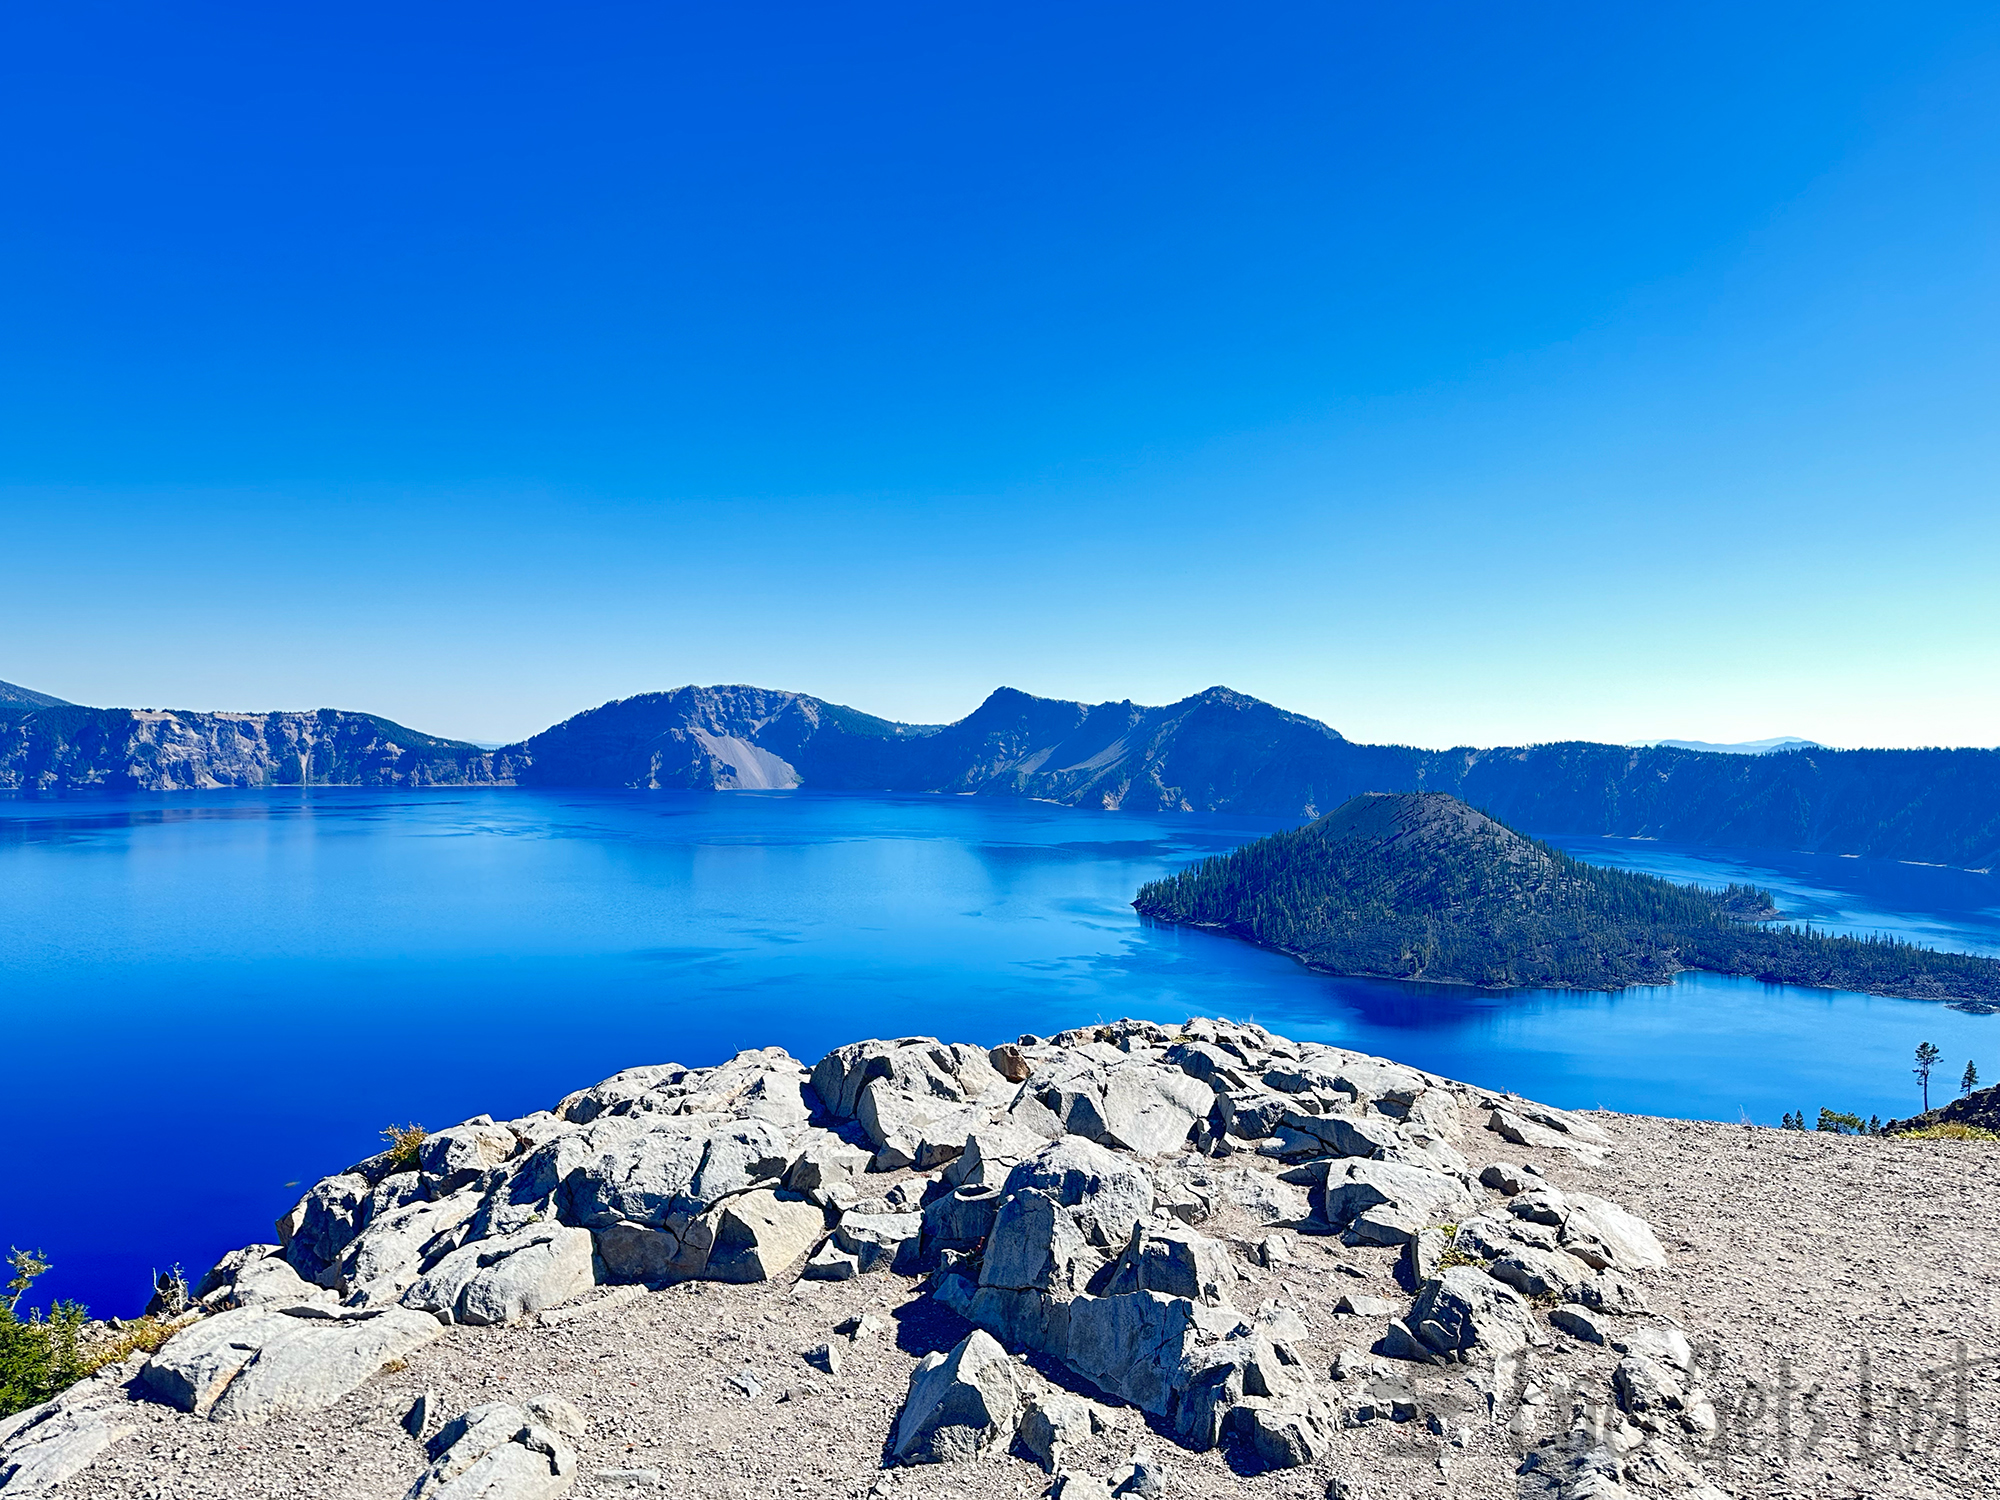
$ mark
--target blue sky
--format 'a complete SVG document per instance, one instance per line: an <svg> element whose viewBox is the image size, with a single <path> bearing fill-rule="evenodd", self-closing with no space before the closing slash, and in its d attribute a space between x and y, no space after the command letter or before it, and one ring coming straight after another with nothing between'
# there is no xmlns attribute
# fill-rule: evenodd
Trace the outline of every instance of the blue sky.
<svg viewBox="0 0 2000 1500"><path fill-rule="evenodd" d="M0 677L89 702L214 708L357 706L436 732L505 740L610 697L698 680L794 687L906 720L956 718L1000 682L1057 696L1165 701L1222 681L1372 739L1432 744L1801 734L1840 744L2000 743L2000 399L1994 258L2000 218L2000 13L1978 6L582 6L135 6L11 7L0 26Z"/></svg>

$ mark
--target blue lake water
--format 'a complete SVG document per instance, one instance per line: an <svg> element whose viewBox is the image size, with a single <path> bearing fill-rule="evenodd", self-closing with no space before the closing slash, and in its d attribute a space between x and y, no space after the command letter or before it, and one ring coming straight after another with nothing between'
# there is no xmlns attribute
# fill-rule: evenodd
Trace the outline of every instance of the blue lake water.
<svg viewBox="0 0 2000 1500"><path fill-rule="evenodd" d="M1772 1123L1788 1108L1908 1115L1919 1106L1908 1058L1920 1039L1945 1048L1935 1099L1971 1058L2000 1075L2000 1020L1918 1003L1701 976L1615 994L1508 992L1324 978L1239 941L1142 923L1127 905L1139 883L1276 827L1248 819L1093 812L983 798L762 793L563 794L510 790L397 793L315 790L0 802L1 1243L44 1248L57 1267L38 1290L129 1315L143 1302L152 1267L204 1268L220 1251L261 1236L306 1183L374 1150L384 1124L520 1114L638 1062L711 1063L742 1047L780 1043L805 1060L857 1036L925 1033L986 1043L1126 1015L1230 1014L1565 1105ZM1679 849L1631 840L1562 840L1579 857L1706 882L1753 878L1814 924L2000 954L2000 885L1980 874L1860 861Z"/></svg>

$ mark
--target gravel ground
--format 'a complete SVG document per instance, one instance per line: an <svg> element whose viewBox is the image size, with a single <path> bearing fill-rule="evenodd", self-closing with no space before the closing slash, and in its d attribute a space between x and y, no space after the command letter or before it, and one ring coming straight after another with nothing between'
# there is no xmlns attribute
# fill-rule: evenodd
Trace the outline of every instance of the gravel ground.
<svg viewBox="0 0 2000 1500"><path fill-rule="evenodd" d="M1697 1350L1722 1427L1714 1443L1681 1448L1728 1495L1916 1497L2000 1494L2000 1364L2000 1302L1992 1291L2000 1265L1989 1209L2000 1197L2000 1150L1988 1145L1840 1137L1602 1114L1618 1144L1600 1166L1532 1156L1555 1184L1611 1198L1652 1222L1673 1264L1640 1277L1656 1309L1680 1321ZM231 1500L308 1495L343 1500L400 1496L423 1469L423 1449L397 1424L421 1391L435 1392L436 1422L477 1403L557 1392L587 1415L576 1498L689 1491L719 1500L782 1496L1008 1497L1046 1494L1051 1480L1027 1459L998 1454L951 1468L884 1469L885 1445L916 1359L958 1340L967 1326L886 1272L845 1283L688 1284L646 1293L608 1289L509 1330L457 1327L327 1412L260 1427L225 1427L135 1400L127 1418L139 1427L57 1494ZM1133 1413L1071 1464L1102 1475L1147 1446L1165 1469L1168 1495L1320 1500L1336 1478L1354 1495L1515 1497L1522 1455L1607 1398L1616 1354L1553 1331L1518 1371L1393 1366L1441 1419L1350 1428L1330 1460L1310 1470L1240 1473L1230 1452L1187 1453ZM1396 1297L1394 1253L1301 1236L1292 1264L1266 1270L1251 1249L1267 1233L1232 1208L1202 1228L1237 1245L1244 1281L1231 1300L1249 1310L1272 1298L1298 1308L1312 1333L1301 1352L1322 1373L1343 1348L1365 1352L1387 1322L1333 1314L1343 1292ZM1475 1162L1523 1158L1468 1116L1462 1146ZM832 1330L862 1312L882 1320L883 1331L850 1344ZM808 1366L802 1353L829 1340L843 1352L837 1376ZM748 1369L758 1390L745 1396L729 1379Z"/></svg>

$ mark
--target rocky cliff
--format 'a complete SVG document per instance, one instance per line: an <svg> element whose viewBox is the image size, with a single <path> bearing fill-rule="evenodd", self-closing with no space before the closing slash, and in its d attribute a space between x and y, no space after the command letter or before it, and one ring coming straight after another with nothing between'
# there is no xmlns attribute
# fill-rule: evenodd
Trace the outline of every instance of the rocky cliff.
<svg viewBox="0 0 2000 1500"><path fill-rule="evenodd" d="M1325 724L1218 686L1166 707L1048 700L1003 687L963 719L944 725L903 725L803 694L725 685L643 695L600 706L496 753L409 730L372 716L337 712L243 715L0 705L0 788L56 792L87 787L154 789L314 782L377 785L467 784L716 789L803 787L1011 795L1107 809L1222 812L1289 819L1314 817L1363 792L1447 791L1533 834L1602 834L1891 858L1985 869L2000 861L2000 750L1836 751L1808 748L1757 756L1577 743L1438 751L1356 744Z"/></svg>
<svg viewBox="0 0 2000 1500"><path fill-rule="evenodd" d="M330 785L409 787L455 784L511 784L517 774L517 757L417 732L372 715L332 710L296 713L226 713L61 707L38 707L13 719L0 719L0 789L34 792L65 792L94 789L164 791L227 787Z"/></svg>

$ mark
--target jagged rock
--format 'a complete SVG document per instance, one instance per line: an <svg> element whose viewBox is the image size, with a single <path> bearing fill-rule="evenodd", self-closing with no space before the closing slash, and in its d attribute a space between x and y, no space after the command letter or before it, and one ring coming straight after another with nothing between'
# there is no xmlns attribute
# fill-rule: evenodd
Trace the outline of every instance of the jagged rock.
<svg viewBox="0 0 2000 1500"><path fill-rule="evenodd" d="M1336 1313L1365 1317L1394 1317L1402 1311L1400 1304L1390 1299L1363 1294L1349 1293L1341 1297L1335 1308Z"/></svg>
<svg viewBox="0 0 2000 1500"><path fill-rule="evenodd" d="M1046 1191L1024 1187L1002 1199L979 1271L979 1286L1070 1295L1083 1292L1104 1261L1091 1245L1072 1213Z"/></svg>
<svg viewBox="0 0 2000 1500"><path fill-rule="evenodd" d="M812 1255L800 1273L804 1279L814 1280L842 1281L851 1279L861 1274L860 1258L845 1251L830 1240Z"/></svg>
<svg viewBox="0 0 2000 1500"><path fill-rule="evenodd" d="M1444 1257L1456 1242L1455 1234L1440 1228L1427 1228L1419 1231L1405 1242L1395 1272L1400 1283L1412 1292L1436 1275ZM1464 1234L1462 1224L1458 1236Z"/></svg>
<svg viewBox="0 0 2000 1500"><path fill-rule="evenodd" d="M988 1061L1002 1078L1011 1083L1022 1083L1029 1077L1032 1069L1021 1047L1016 1044L1002 1044L988 1050Z"/></svg>
<svg viewBox="0 0 2000 1500"><path fill-rule="evenodd" d="M474 1241L446 1254L410 1287L401 1300L405 1306L469 1325L510 1324L573 1297L594 1286L593 1240L588 1231L557 1224L537 1224L506 1236Z"/></svg>
<svg viewBox="0 0 2000 1500"><path fill-rule="evenodd" d="M769 1190L756 1190L729 1199L718 1212L715 1234L706 1265L706 1277L712 1280L743 1283L769 1280L805 1255L825 1232L825 1215L814 1202Z"/></svg>
<svg viewBox="0 0 2000 1500"><path fill-rule="evenodd" d="M1392 1318L1383 1337L1374 1345L1374 1352L1386 1358L1409 1362L1433 1364L1440 1363L1447 1357L1421 1340L1404 1319Z"/></svg>
<svg viewBox="0 0 2000 1500"><path fill-rule="evenodd" d="M1504 1162L1496 1162L1485 1167L1480 1174L1481 1184L1511 1197L1521 1193L1530 1185L1518 1167Z"/></svg>
<svg viewBox="0 0 2000 1500"><path fill-rule="evenodd" d="M901 1274L914 1274L920 1249L924 1220L921 1213L891 1213L875 1214L851 1212L844 1215L835 1229L832 1242L841 1250L855 1257L860 1270L864 1273L879 1269L893 1270Z"/></svg>
<svg viewBox="0 0 2000 1500"><path fill-rule="evenodd" d="M1478 1347L1497 1357L1505 1357L1525 1347L1533 1338L1530 1312L1520 1294L1473 1267L1451 1266L1422 1286L1407 1319L1408 1325L1422 1343L1439 1354L1454 1355Z"/></svg>
<svg viewBox="0 0 2000 1500"><path fill-rule="evenodd" d="M1626 1322L1610 1325L1609 1343L1621 1353L1636 1353L1681 1370L1690 1369L1693 1359L1692 1346L1680 1329L1663 1322Z"/></svg>
<svg viewBox="0 0 2000 1500"><path fill-rule="evenodd" d="M425 1139L417 1157L425 1188L433 1199L443 1197L476 1180L487 1171L507 1161L517 1153L521 1144L513 1132L486 1117L436 1132Z"/></svg>
<svg viewBox="0 0 2000 1500"><path fill-rule="evenodd" d="M1360 1216L1378 1207L1388 1208L1422 1227L1452 1218L1471 1205L1471 1198L1462 1182L1440 1171L1408 1164L1360 1160L1331 1164L1325 1180L1320 1217L1336 1228L1348 1227Z"/></svg>
<svg viewBox="0 0 2000 1500"><path fill-rule="evenodd" d="M830 1343L821 1343L803 1355L807 1362L829 1375L839 1375L842 1363L842 1356L836 1346Z"/></svg>
<svg viewBox="0 0 2000 1500"><path fill-rule="evenodd" d="M1145 1219L1153 1210L1155 1198L1151 1176L1142 1168L1094 1143L1067 1137L1048 1144L1010 1170L1002 1191L1008 1196L1033 1188L1072 1212L1071 1217L1090 1243L1105 1248L1120 1246L1129 1238L1133 1225Z"/></svg>
<svg viewBox="0 0 2000 1500"><path fill-rule="evenodd" d="M947 1354L935 1352L924 1357L912 1373L904 1405L898 1418L892 1452L904 1464L961 1461L1013 1436L1020 1414L1023 1393L1015 1365L1000 1344L982 1330L973 1331Z"/></svg>
<svg viewBox="0 0 2000 1500"><path fill-rule="evenodd" d="M931 1202L922 1212L923 1243L926 1251L970 1251L985 1241L991 1230L1002 1196L998 1185L961 1187Z"/></svg>
<svg viewBox="0 0 2000 1500"><path fill-rule="evenodd" d="M1593 1311L1628 1316L1649 1313L1650 1307L1643 1291L1628 1279L1612 1271L1604 1270L1597 1272L1571 1291L1568 1298Z"/></svg>
<svg viewBox="0 0 2000 1500"><path fill-rule="evenodd" d="M1590 1275L1590 1269L1574 1257L1560 1250L1552 1251L1520 1246L1493 1261L1487 1268L1489 1274L1527 1296L1533 1297L1565 1295L1582 1284Z"/></svg>
<svg viewBox="0 0 2000 1500"><path fill-rule="evenodd" d="M1519 1221L1560 1229L1568 1214L1570 1205L1565 1194L1551 1186L1542 1185L1530 1187L1509 1199L1505 1206L1507 1212Z"/></svg>
<svg viewBox="0 0 2000 1500"><path fill-rule="evenodd" d="M989 1098L996 1101L1008 1087L982 1050L966 1044L945 1045L932 1038L907 1038L894 1041L863 1041L835 1049L814 1066L810 1081L825 1110L838 1119L859 1119L865 1091L880 1079L890 1086L883 1091L952 1104L967 1104Z"/></svg>
<svg viewBox="0 0 2000 1500"><path fill-rule="evenodd" d="M284 1241L287 1260L306 1281L318 1281L322 1274L330 1271L348 1245L363 1228L362 1211L372 1185L360 1174L346 1173L325 1178L306 1192L299 1205L279 1223L280 1237ZM296 1220L288 1233L288 1220Z"/></svg>
<svg viewBox="0 0 2000 1500"><path fill-rule="evenodd" d="M1059 1476L1057 1484L1050 1500L1112 1500L1112 1490L1103 1478L1079 1472L1068 1472Z"/></svg>
<svg viewBox="0 0 2000 1500"><path fill-rule="evenodd" d="M1568 1211L1562 1220L1560 1239L1562 1248L1596 1269L1653 1269L1667 1265L1667 1258L1651 1228L1641 1219L1605 1199L1579 1194L1568 1198Z"/></svg>
<svg viewBox="0 0 2000 1500"><path fill-rule="evenodd" d="M334 1303L337 1299L335 1291L305 1282L284 1258L272 1256L245 1263L217 1300L223 1307L238 1308L263 1306L276 1307Z"/></svg>
<svg viewBox="0 0 2000 1500"><path fill-rule="evenodd" d="M870 1164L872 1153L848 1142L832 1132L813 1129L806 1132L804 1143L784 1178L785 1186L825 1204L824 1192L835 1183L850 1181L865 1172Z"/></svg>
<svg viewBox="0 0 2000 1500"><path fill-rule="evenodd" d="M1131 1238L1114 1263L1100 1294L1113 1297L1141 1291L1151 1291L1215 1306L1226 1302L1226 1289L1240 1279L1221 1243L1185 1229L1148 1228L1142 1224L1133 1227Z"/></svg>
<svg viewBox="0 0 2000 1500"><path fill-rule="evenodd" d="M140 1378L156 1396L177 1408L216 1420L257 1421L279 1412L325 1409L389 1363L439 1336L443 1327L433 1316L399 1307L354 1311L305 1307L280 1310L262 1307L222 1312L174 1334L146 1364Z"/></svg>
<svg viewBox="0 0 2000 1500"><path fill-rule="evenodd" d="M582 1436L585 1425L573 1406L560 1398L544 1396L518 1406L503 1402L474 1407L445 1426L431 1444L432 1464L408 1492L406 1500L551 1500L567 1492L577 1479L578 1465L571 1441Z"/></svg>
<svg viewBox="0 0 2000 1500"><path fill-rule="evenodd" d="M1103 1430L1106 1426L1101 1409L1094 1403L1065 1391L1045 1389L1030 1397L1018 1429L1020 1445L1051 1474L1060 1471L1065 1452L1072 1446Z"/></svg>
<svg viewBox="0 0 2000 1500"><path fill-rule="evenodd" d="M1216 1101L1213 1089L1177 1070L1159 1066L1130 1064L1112 1070L1105 1088L1102 1107L1103 1128L1099 1138L1104 1144L1128 1149L1142 1155L1158 1156L1183 1149L1195 1124L1207 1118Z"/></svg>
<svg viewBox="0 0 2000 1500"><path fill-rule="evenodd" d="M348 1246L336 1268L336 1285L347 1302L359 1306L396 1301L418 1280L427 1261L433 1262L454 1247L454 1237L477 1212L481 1200L473 1194L464 1193L438 1201L417 1201L391 1211L372 1221ZM252 1305L240 1292L243 1282L239 1277L238 1305Z"/></svg>
<svg viewBox="0 0 2000 1500"><path fill-rule="evenodd" d="M253 1244L227 1253L197 1281L189 1293L193 1301L211 1310L218 1310L225 1305L239 1275L249 1265L282 1255L282 1246L274 1244Z"/></svg>
<svg viewBox="0 0 2000 1500"><path fill-rule="evenodd" d="M1565 1306L1550 1311L1549 1321L1556 1328L1586 1343L1605 1345L1610 1341L1604 1326L1595 1315L1580 1307Z"/></svg>
<svg viewBox="0 0 2000 1500"><path fill-rule="evenodd" d="M1116 1470L1105 1480L1115 1500L1159 1500L1165 1493L1164 1473L1152 1458L1149 1450L1142 1448L1135 1453L1132 1461Z"/></svg>
<svg viewBox="0 0 2000 1500"><path fill-rule="evenodd" d="M1620 1407L1640 1425L1655 1431L1678 1427L1678 1414L1686 1403L1686 1393L1680 1382L1667 1366L1643 1354L1628 1354L1613 1371L1612 1384Z"/></svg>
<svg viewBox="0 0 2000 1500"><path fill-rule="evenodd" d="M1293 1223L1306 1218L1311 1211L1306 1192L1268 1172L1244 1167L1222 1174L1219 1184L1222 1196L1229 1202L1251 1215L1257 1222L1266 1224Z"/></svg>

